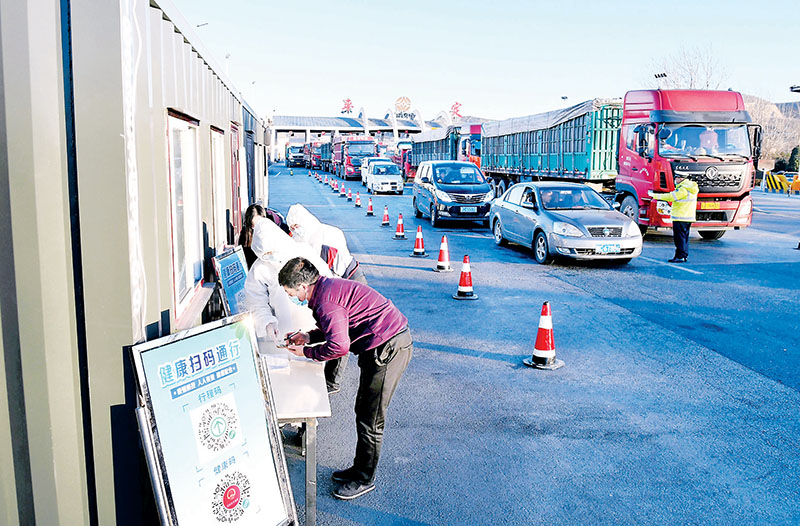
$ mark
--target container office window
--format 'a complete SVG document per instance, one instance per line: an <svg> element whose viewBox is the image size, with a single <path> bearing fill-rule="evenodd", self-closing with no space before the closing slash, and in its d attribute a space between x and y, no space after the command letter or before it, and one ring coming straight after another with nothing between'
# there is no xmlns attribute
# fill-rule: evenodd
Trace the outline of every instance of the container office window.
<svg viewBox="0 0 800 526"><path fill-rule="evenodd" d="M226 210L226 185L225 162L225 151L224 132L215 128L211 128L211 155L213 218L213 248L221 250L227 239Z"/></svg>
<svg viewBox="0 0 800 526"><path fill-rule="evenodd" d="M197 289L202 283L203 258L202 249L202 235L200 214L198 156L197 151L198 123L187 118L170 112L168 120L168 141L170 180L171 244L172 256L173 290L175 300L176 318L183 313Z"/></svg>

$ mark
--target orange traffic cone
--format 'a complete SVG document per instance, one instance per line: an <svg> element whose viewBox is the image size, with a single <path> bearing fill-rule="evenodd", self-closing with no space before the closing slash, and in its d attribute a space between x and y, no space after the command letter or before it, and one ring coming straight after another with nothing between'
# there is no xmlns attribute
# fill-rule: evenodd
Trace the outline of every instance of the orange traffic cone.
<svg viewBox="0 0 800 526"><path fill-rule="evenodd" d="M555 370L565 365L563 361L556 359L556 355L553 334L553 327L551 309L548 301L545 301L542 308L534 350L530 359L527 358L523 360L524 364L531 367L548 370Z"/></svg>
<svg viewBox="0 0 800 526"><path fill-rule="evenodd" d="M478 296L473 291L472 281L469 257L470 256L466 255L464 257L457 293L452 296L454 299L461 300L477 300Z"/></svg>
<svg viewBox="0 0 800 526"><path fill-rule="evenodd" d="M339 196L341 198L345 198L346 196L346 190L344 186L344 184L343 183L340 187L340 191Z"/></svg>
<svg viewBox="0 0 800 526"><path fill-rule="evenodd" d="M392 239L401 240L405 240L406 238L404 231L404 226L402 213L400 213L398 219L397 223L396 232Z"/></svg>
<svg viewBox="0 0 800 526"><path fill-rule="evenodd" d="M433 270L437 272L452 272L453 270L450 264L449 251L448 244L446 236L442 236L442 237L437 265Z"/></svg>
<svg viewBox="0 0 800 526"><path fill-rule="evenodd" d="M351 189L348 189L347 192L347 199L348 201L352 201L353 199Z"/></svg>
<svg viewBox="0 0 800 526"><path fill-rule="evenodd" d="M421 228L422 227L418 226L415 241L415 245L412 254L409 254L413 257L428 257L428 255L425 251L424 246L424 242Z"/></svg>
<svg viewBox="0 0 800 526"><path fill-rule="evenodd" d="M328 176L326 173L324 180L324 184L329 184Z"/></svg>
<svg viewBox="0 0 800 526"><path fill-rule="evenodd" d="M360 194L358 191L356 194L355 205L355 207L359 208L363 205L361 205Z"/></svg>
<svg viewBox="0 0 800 526"><path fill-rule="evenodd" d="M338 181L333 181L332 191L335 193L338 191Z"/></svg>
<svg viewBox="0 0 800 526"><path fill-rule="evenodd" d="M372 200L371 197L368 200L368 205L366 213L366 216L374 216Z"/></svg>
<svg viewBox="0 0 800 526"><path fill-rule="evenodd" d="M382 221L381 225L382 227L391 225L390 224L389 216L388 213L388 205L385 205Z"/></svg>

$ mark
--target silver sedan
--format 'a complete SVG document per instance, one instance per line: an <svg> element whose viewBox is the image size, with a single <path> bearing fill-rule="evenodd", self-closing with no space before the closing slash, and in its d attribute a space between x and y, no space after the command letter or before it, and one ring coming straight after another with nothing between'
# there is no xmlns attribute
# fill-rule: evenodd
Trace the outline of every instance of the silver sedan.
<svg viewBox="0 0 800 526"><path fill-rule="evenodd" d="M508 241L532 247L536 261L542 264L550 263L556 255L577 259L612 259L625 264L642 253L642 236L636 223L615 209L596 191L584 184L553 182L532 182L514 185L499 198L493 201L490 212L491 226L496 244L503 245Z"/></svg>

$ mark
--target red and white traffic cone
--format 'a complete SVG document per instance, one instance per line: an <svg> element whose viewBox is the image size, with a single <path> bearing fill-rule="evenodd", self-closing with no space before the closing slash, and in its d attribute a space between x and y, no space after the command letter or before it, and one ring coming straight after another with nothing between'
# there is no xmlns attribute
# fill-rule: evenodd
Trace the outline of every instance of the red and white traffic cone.
<svg viewBox="0 0 800 526"><path fill-rule="evenodd" d="M553 335L553 325L550 305L548 301L545 301L542 308L534 350L530 359L527 358L522 361L526 365L535 368L549 370L554 370L564 366L564 361L556 359L556 354Z"/></svg>
<svg viewBox="0 0 800 526"><path fill-rule="evenodd" d="M437 272L452 272L453 270L450 264L449 251L448 244L446 236L442 236L442 237L437 265L433 270Z"/></svg>
<svg viewBox="0 0 800 526"><path fill-rule="evenodd" d="M410 255L413 257L428 257L428 255L425 251L424 247L424 243L422 231L420 226L418 226L415 241L415 245L413 251Z"/></svg>
<svg viewBox="0 0 800 526"><path fill-rule="evenodd" d="M340 187L340 191L339 196L341 198L345 198L346 196L346 190L344 186L344 184L343 183Z"/></svg>
<svg viewBox="0 0 800 526"><path fill-rule="evenodd" d="M347 201L352 201L353 199L351 189L348 188L347 193Z"/></svg>
<svg viewBox="0 0 800 526"><path fill-rule="evenodd" d="M366 212L366 216L374 216L373 205L371 197L368 200L368 204Z"/></svg>
<svg viewBox="0 0 800 526"><path fill-rule="evenodd" d="M406 238L404 231L404 226L402 213L400 213L398 217L395 236L394 234L393 239L398 240L405 240Z"/></svg>
<svg viewBox="0 0 800 526"><path fill-rule="evenodd" d="M382 221L381 225L382 227L389 226L390 224L389 216L388 211L388 205L385 205Z"/></svg>
<svg viewBox="0 0 800 526"><path fill-rule="evenodd" d="M473 291L473 290L469 256L465 255L464 257L457 293L452 296L454 299L461 300L477 300L478 296Z"/></svg>
<svg viewBox="0 0 800 526"><path fill-rule="evenodd" d="M356 194L355 205L353 205L357 208L359 208L363 205L361 205L360 194L358 191Z"/></svg>
<svg viewBox="0 0 800 526"><path fill-rule="evenodd" d="M324 180L324 184L329 184L329 181L328 176L326 173Z"/></svg>
<svg viewBox="0 0 800 526"><path fill-rule="evenodd" d="M335 193L338 192L338 181L333 181L332 191Z"/></svg>

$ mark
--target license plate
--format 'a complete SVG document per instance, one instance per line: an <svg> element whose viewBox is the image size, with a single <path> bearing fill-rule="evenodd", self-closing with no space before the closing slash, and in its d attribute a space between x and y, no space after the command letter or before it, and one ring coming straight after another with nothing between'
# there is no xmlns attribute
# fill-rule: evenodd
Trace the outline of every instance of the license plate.
<svg viewBox="0 0 800 526"><path fill-rule="evenodd" d="M477 213L477 207L461 207L460 210L463 213Z"/></svg>
<svg viewBox="0 0 800 526"><path fill-rule="evenodd" d="M720 209L720 204L717 202L701 202L701 209Z"/></svg>
<svg viewBox="0 0 800 526"><path fill-rule="evenodd" d="M611 254L618 253L622 250L620 244L601 244L597 246L596 251L602 254Z"/></svg>

